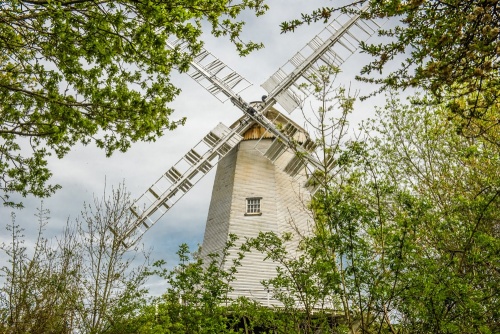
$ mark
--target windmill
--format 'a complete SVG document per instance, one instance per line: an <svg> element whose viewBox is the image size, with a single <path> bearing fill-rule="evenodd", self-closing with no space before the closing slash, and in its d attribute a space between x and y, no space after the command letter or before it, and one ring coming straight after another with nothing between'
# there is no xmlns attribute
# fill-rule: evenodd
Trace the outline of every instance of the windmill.
<svg viewBox="0 0 500 334"><path fill-rule="evenodd" d="M214 190L222 183L236 180L237 169L250 169L249 175L269 178L261 182L269 184L265 191L275 190L275 207L279 206L281 211L275 218L283 221L283 212L297 206L297 202L290 203L290 192L307 194L298 184L305 181L302 171L308 166L313 169L318 164L311 154L315 147L314 143L300 127L274 108L277 103L287 112L293 112L307 93L302 90L302 83L307 82L321 64L340 66L347 58L355 52L360 42L372 36L380 26L374 21L360 18L360 14L341 14L275 73L262 86L269 94L258 103L248 103L237 94L250 85L246 80L205 49L194 57L188 74L221 102L229 101L243 112L243 116L230 127L220 123L206 135L173 166L169 169L140 197L136 200L130 210L137 219L120 234L122 244L126 247L132 246L149 229L204 176L219 162L203 247L203 252L218 251L227 238L227 234L235 229L230 218L223 218L224 224L218 224L217 219L233 211L232 205L236 205L233 191ZM243 217L253 219L265 213L265 206L269 204L262 201L262 196L247 189L248 195L243 195L245 202L240 205L244 208ZM168 46L172 49L182 52L186 47L182 40L170 40ZM255 286L263 277L245 275L250 280L240 285ZM270 275L270 268L250 267L255 274L265 272ZM249 292L237 287L235 291L248 296ZM265 298L262 294L250 292L258 300ZM305 221L301 213L297 212L298 220ZM254 232L266 227L253 227ZM240 164L245 160L249 161L245 167ZM229 207L225 207L219 203L228 203ZM228 198L217 199L222 194ZM239 189L246 187L238 184ZM262 262L254 259L253 263ZM280 185L275 188L271 184Z"/></svg>

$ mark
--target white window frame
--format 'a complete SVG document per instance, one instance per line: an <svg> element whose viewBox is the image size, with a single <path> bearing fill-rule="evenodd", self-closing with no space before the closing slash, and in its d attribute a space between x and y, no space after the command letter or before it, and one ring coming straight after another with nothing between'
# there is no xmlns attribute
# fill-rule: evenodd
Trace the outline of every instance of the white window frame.
<svg viewBox="0 0 500 334"><path fill-rule="evenodd" d="M245 215L252 215L250 216L257 215L262 215L261 207L262 203L261 201L262 197L250 197L246 198L246 210Z"/></svg>

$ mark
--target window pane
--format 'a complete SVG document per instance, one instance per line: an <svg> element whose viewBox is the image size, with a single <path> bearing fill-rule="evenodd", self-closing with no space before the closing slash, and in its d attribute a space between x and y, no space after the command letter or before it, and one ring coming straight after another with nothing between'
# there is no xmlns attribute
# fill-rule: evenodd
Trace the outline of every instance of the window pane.
<svg viewBox="0 0 500 334"><path fill-rule="evenodd" d="M247 213L260 213L260 198L247 198Z"/></svg>

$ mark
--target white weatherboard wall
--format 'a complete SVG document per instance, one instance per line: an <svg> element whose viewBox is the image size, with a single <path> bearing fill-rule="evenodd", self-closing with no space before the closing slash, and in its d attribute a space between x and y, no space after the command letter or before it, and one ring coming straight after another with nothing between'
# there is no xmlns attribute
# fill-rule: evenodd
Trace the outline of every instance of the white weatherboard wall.
<svg viewBox="0 0 500 334"><path fill-rule="evenodd" d="M282 170L292 155L285 153L274 165L255 148L257 142L260 151L268 147L273 139L264 139L259 142L255 140L244 140L218 164L207 221L202 249L202 256L206 258L208 253L218 253L224 247L229 234L235 234L239 238L236 246L230 250L232 255L226 263L226 268L232 264L231 258L235 257L239 247L245 238L256 237L260 231L265 232L273 231L279 234L286 232L296 233L297 229L302 233L306 233L310 230L309 226L312 219L305 208L308 198L305 191L301 186L304 180L294 180ZM276 275L276 264L268 260L264 262L264 255L254 251L246 255L232 285L234 290L229 296L233 298L245 296L265 304L280 304L271 298L260 282ZM250 197L261 197L261 215L245 215L246 209L246 200ZM288 245L293 253L297 246L298 236Z"/></svg>

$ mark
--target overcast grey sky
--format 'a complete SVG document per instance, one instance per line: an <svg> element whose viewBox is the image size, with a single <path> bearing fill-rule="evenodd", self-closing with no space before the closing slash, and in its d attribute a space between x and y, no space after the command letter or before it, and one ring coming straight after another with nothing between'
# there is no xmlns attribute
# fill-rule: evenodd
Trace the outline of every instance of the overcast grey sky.
<svg viewBox="0 0 500 334"><path fill-rule="evenodd" d="M181 87L183 91L172 106L177 111L171 116L175 119L187 116L186 126L169 133L154 143L137 143L126 153L117 152L110 158L105 157L104 152L91 145L85 146L78 145L62 160L52 159L49 166L54 175L51 181L63 187L52 197L44 200L44 206L51 211L50 223L47 227L47 236L60 234L67 219L74 220L81 210L84 202L91 202L93 195L102 196L105 180L109 188L117 185L124 180L127 188L134 198L138 197L163 173L175 163L211 129L220 121L228 126L241 116L241 112L228 102L222 104L186 75L175 75L172 81ZM270 0L271 10L261 18L250 18L245 27L244 37L264 42L266 48L243 58L238 57L232 46L225 39L214 39L207 34L205 47L254 85L240 94L248 101L257 100L266 92L259 86L323 28L321 24L300 28L294 33L280 34L279 22L299 17L301 12L306 12L318 7L337 4L326 0ZM204 178L146 234L142 241L147 248L153 247L153 258L158 259L162 258L171 264L175 263L175 253L180 243L185 242L194 248L202 241L215 169ZM36 207L40 205L40 200L27 197L24 201L26 208L16 212L18 224L25 228L28 237L37 226L34 216ZM361 56L352 56L341 68L344 73L339 78L340 82L346 84L354 80L354 75L367 60ZM10 222L10 209L0 207L0 242L7 240L5 225ZM354 118L358 120L372 114L373 100L358 106ZM293 113L292 118L302 124L298 113ZM352 82L353 89L360 88L359 83Z"/></svg>

